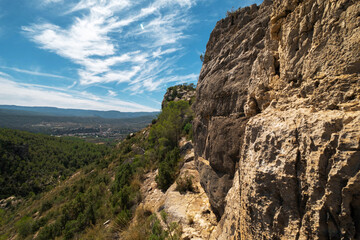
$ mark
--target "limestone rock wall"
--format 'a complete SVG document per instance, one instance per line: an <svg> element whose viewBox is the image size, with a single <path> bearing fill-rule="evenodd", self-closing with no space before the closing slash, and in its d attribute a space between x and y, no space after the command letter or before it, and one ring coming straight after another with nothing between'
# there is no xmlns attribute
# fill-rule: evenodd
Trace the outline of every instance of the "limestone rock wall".
<svg viewBox="0 0 360 240"><path fill-rule="evenodd" d="M360 25L360 1L354 0L304 0L265 0L262 5L244 8L232 13L226 18L218 22L209 39L196 93L194 132L195 153L202 186L209 197L212 206L220 221L212 235L214 239L360 239Z"/></svg>
<svg viewBox="0 0 360 240"><path fill-rule="evenodd" d="M229 17L218 22L210 37L205 55L203 67L200 74L196 95L197 99L195 105L196 117L194 121L194 140L196 144L195 153L207 160L209 164L198 162L203 186L208 194L215 213L220 217L223 213L225 196L231 186L239 156L239 152L246 123L248 119L245 115L244 110L249 94L248 86L252 67L258 56L265 49L265 36L268 31L267 27L270 20L271 6L260 7L253 5L233 14ZM258 107L255 102L253 108L246 111L254 111L255 115L258 111Z"/></svg>

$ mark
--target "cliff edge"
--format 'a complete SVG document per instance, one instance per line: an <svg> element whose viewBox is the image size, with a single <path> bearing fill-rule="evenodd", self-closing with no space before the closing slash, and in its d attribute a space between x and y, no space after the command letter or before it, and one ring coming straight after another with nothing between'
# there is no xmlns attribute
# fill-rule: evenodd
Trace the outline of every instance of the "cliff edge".
<svg viewBox="0 0 360 240"><path fill-rule="evenodd" d="M201 184L208 196L219 223L212 235L214 239L360 239L360 25L360 2L355 0L326 1L310 0L305 1L295 0L266 0L259 6L254 5L229 13L228 17L218 22L209 39L196 92L194 131L195 152Z"/></svg>

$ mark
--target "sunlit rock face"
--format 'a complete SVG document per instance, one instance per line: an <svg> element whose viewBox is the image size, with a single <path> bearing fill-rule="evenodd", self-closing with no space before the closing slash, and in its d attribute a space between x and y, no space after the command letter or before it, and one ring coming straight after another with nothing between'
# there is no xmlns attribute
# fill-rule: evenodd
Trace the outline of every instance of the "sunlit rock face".
<svg viewBox="0 0 360 240"><path fill-rule="evenodd" d="M201 183L220 222L211 235L214 239L360 239L360 45L360 2L348 0L336 1L265 0L261 6L251 6L228 14L228 17L218 22L210 37L196 91L194 130L195 153Z"/></svg>

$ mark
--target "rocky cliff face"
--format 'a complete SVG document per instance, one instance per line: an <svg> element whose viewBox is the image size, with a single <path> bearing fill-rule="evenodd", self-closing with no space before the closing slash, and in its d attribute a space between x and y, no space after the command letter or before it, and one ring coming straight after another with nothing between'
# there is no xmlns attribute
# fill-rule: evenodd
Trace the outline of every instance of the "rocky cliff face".
<svg viewBox="0 0 360 240"><path fill-rule="evenodd" d="M304 1L296 0L265 0L262 5L244 8L232 13L226 18L218 22L209 39L196 93L194 132L195 153L202 186L209 197L213 209L220 221L212 235L214 239L360 239L360 25L360 2L356 0L325 1L311 0Z"/></svg>

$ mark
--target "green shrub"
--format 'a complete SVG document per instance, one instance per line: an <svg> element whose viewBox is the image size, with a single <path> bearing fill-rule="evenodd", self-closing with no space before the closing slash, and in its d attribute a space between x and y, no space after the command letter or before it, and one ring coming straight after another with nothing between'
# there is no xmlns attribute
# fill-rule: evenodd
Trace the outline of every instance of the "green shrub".
<svg viewBox="0 0 360 240"><path fill-rule="evenodd" d="M155 214L151 217L152 226L151 229L151 234L148 239L151 240L165 240L167 236L162 227L160 222L157 218Z"/></svg>
<svg viewBox="0 0 360 240"><path fill-rule="evenodd" d="M5 223L5 219L6 215L5 210L1 209L0 210L0 227Z"/></svg>
<svg viewBox="0 0 360 240"><path fill-rule="evenodd" d="M5 240L9 239L9 238L8 234L1 234L0 236L0 240Z"/></svg>
<svg viewBox="0 0 360 240"><path fill-rule="evenodd" d="M123 209L125 210L121 210L119 214L117 215L115 223L116 223L116 225L119 229L123 229L128 226L128 225L131 220L132 215L130 211L127 209Z"/></svg>
<svg viewBox="0 0 360 240"><path fill-rule="evenodd" d="M189 192L193 192L195 191L192 180L193 180L193 176L191 175L189 176L186 172L185 175L186 176L180 177L176 180L177 187L176 185L176 190L183 194L189 191Z"/></svg>
<svg viewBox="0 0 360 240"><path fill-rule="evenodd" d="M179 101L177 102L169 102L159 115L157 123L151 128L149 136L150 147L157 148L159 147L159 139L163 138L167 139L168 143L167 145L170 146L170 149L176 147L181 135L183 129L185 124L189 122L189 117L191 120L193 113L188 102L186 101Z"/></svg>
<svg viewBox="0 0 360 240"><path fill-rule="evenodd" d="M72 220L72 221L67 222L64 230L64 239L69 239L73 238L74 234L77 232L78 228L78 222L76 220Z"/></svg>
<svg viewBox="0 0 360 240"><path fill-rule="evenodd" d="M43 217L39 219L38 219L33 223L32 228L32 233L35 233L36 232L47 223L48 220L47 217Z"/></svg>
<svg viewBox="0 0 360 240"><path fill-rule="evenodd" d="M165 234L166 239L176 240L180 240L181 238L182 230L181 225L175 222L169 222L167 213L163 210L160 212L161 218L166 227L164 232ZM168 237L169 235L169 239Z"/></svg>
<svg viewBox="0 0 360 240"><path fill-rule="evenodd" d="M117 172L115 181L112 187L112 189L113 193L118 192L126 185L130 185L131 178L133 174L133 170L130 164L121 164Z"/></svg>
<svg viewBox="0 0 360 240"><path fill-rule="evenodd" d="M176 177L178 170L178 162L180 157L179 150L177 147L171 151L167 153L165 158L160 164L158 170L158 174L155 179L157 183L159 188L163 191L166 191L171 185L174 181Z"/></svg>
<svg viewBox="0 0 360 240"><path fill-rule="evenodd" d="M187 135L188 133L189 135L189 133L192 128L192 124L191 123L187 123L184 127L183 129Z"/></svg>
<svg viewBox="0 0 360 240"><path fill-rule="evenodd" d="M23 238L24 238L32 233L32 231L33 219L31 217L25 216L26 217L22 217L19 221L15 223L15 226L18 232L20 237Z"/></svg>
<svg viewBox="0 0 360 240"><path fill-rule="evenodd" d="M192 123L190 122L188 123L184 126L183 132L184 131L186 135L186 137L188 140L192 140L193 138L193 132Z"/></svg>
<svg viewBox="0 0 360 240"><path fill-rule="evenodd" d="M46 200L46 201L42 203L40 210L40 214L41 214L46 211L50 209L52 206L53 205L52 202L51 202L48 200Z"/></svg>

